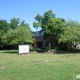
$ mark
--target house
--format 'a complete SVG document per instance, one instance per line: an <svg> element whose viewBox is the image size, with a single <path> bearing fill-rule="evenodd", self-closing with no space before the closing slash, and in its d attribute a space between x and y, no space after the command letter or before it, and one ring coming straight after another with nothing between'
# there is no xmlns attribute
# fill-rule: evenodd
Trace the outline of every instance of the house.
<svg viewBox="0 0 80 80"><path fill-rule="evenodd" d="M38 48L39 49L47 47L49 47L49 40L48 42L45 38L44 40L44 32L46 31L42 31L40 34L40 31L35 31L37 32L32 32L33 36L34 39L35 37L35 43L34 41L33 46L36 50ZM51 41L50 42L51 48L54 48L56 44L55 38L53 42L53 40Z"/></svg>
<svg viewBox="0 0 80 80"><path fill-rule="evenodd" d="M35 40L35 42L33 44L34 49L40 49L44 48L49 47L49 41L45 40L44 37L44 31L40 33L40 31L35 31L37 32L32 32L33 36L33 37ZM61 49L67 49L68 44L66 43L57 43L56 39L55 38L50 41L50 45L52 49L59 47ZM80 44L78 44L76 48L80 49Z"/></svg>
<svg viewBox="0 0 80 80"><path fill-rule="evenodd" d="M35 49L40 48L40 49L44 47L46 47L46 39L45 41L43 34L44 36L44 31L40 33L39 31L35 31L37 32L32 32L33 36L34 39L35 37L35 41L33 45Z"/></svg>

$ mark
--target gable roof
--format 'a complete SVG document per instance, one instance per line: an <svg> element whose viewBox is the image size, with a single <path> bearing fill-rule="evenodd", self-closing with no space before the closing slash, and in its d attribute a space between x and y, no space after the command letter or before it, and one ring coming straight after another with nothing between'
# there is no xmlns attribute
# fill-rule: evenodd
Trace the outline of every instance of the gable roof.
<svg viewBox="0 0 80 80"><path fill-rule="evenodd" d="M37 32L33 32L32 31L33 37L42 36L44 35L44 31L43 30L40 34L40 31L35 31Z"/></svg>

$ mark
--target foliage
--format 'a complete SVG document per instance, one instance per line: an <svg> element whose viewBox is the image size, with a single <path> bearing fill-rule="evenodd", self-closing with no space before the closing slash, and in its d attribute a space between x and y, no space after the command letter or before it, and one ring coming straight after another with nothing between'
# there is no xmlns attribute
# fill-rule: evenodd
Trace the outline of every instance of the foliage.
<svg viewBox="0 0 80 80"><path fill-rule="evenodd" d="M33 25L35 28L41 27L42 29L43 30L44 30L46 34L52 34L56 36L60 35L58 34L62 32L64 25L65 20L61 18L56 18L54 13L50 10L48 11L46 11L42 17L39 13L35 18L35 20L38 22L34 22Z"/></svg>
<svg viewBox="0 0 80 80"><path fill-rule="evenodd" d="M33 43L32 34L29 27L21 26L17 29L11 30L6 33L2 38L2 41L7 44L11 45L18 44L31 43Z"/></svg>
<svg viewBox="0 0 80 80"><path fill-rule="evenodd" d="M10 21L10 26L11 30L19 28L21 26L25 26L29 27L29 24L27 22L26 24L24 20L21 21L20 18L12 18Z"/></svg>
<svg viewBox="0 0 80 80"><path fill-rule="evenodd" d="M10 25L11 29L17 29L19 25L20 21L20 19L18 18L12 18L10 21Z"/></svg>
<svg viewBox="0 0 80 80"><path fill-rule="evenodd" d="M1 19L0 22L0 47L3 47L4 45L4 44L1 40L2 36L8 31L10 30L10 26L8 22L5 20Z"/></svg>
<svg viewBox="0 0 80 80"><path fill-rule="evenodd" d="M49 10L45 12L44 13L43 15L37 14L35 17L36 22L33 22L33 27L37 29L40 28L41 28L40 33L43 31L44 31L44 37L48 43L49 46L47 46L55 49L57 47L59 50L59 47L63 46L61 47L64 47L66 44L66 46L69 45L72 47L70 48L76 49L76 47L79 43L80 45L80 23L78 22L73 21L71 20L67 22L66 23L65 19L61 18L57 18L55 14L51 11L53 10ZM33 43L34 39L32 38L32 34L30 28L29 29L29 24L24 21L21 21L20 18L12 18L10 21L10 23L6 22L8 21L6 20L1 19L0 22L0 48L3 47L10 45L18 44L29 43ZM53 46L54 43L54 48ZM58 46L60 45L62 46Z"/></svg>
<svg viewBox="0 0 80 80"><path fill-rule="evenodd" d="M51 50L51 47L46 47L46 49L47 51Z"/></svg>
<svg viewBox="0 0 80 80"><path fill-rule="evenodd" d="M9 23L5 20L0 20L0 33L2 31L7 32L10 28Z"/></svg>
<svg viewBox="0 0 80 80"><path fill-rule="evenodd" d="M6 20L0 20L0 39L4 33L5 33L10 29L9 24L9 22L8 24Z"/></svg>
<svg viewBox="0 0 80 80"><path fill-rule="evenodd" d="M78 22L70 21L68 23L67 21L66 27L64 31L65 32L61 34L59 41L60 42L66 43L67 42L73 46L73 48L77 49L76 48L76 47L80 42L80 24Z"/></svg>
<svg viewBox="0 0 80 80"><path fill-rule="evenodd" d="M41 32L44 31L45 31L44 35L44 39L45 37L46 39L50 44L51 42L52 41L57 41L58 43L58 38L59 38L61 33L63 32L65 25L65 20L62 18L56 18L55 14L51 11L53 10L49 10L45 12L43 16L39 15L41 14L37 14L36 18L35 16L35 20L38 22L33 22L33 26L36 28L41 27L41 29L42 27ZM56 40L54 40L54 39L55 39ZM55 43L56 43L57 42L55 42Z"/></svg>
<svg viewBox="0 0 80 80"><path fill-rule="evenodd" d="M30 28L29 29L29 24L24 21L21 21L20 18L13 18L9 21L11 22L9 23L5 20L0 20L0 48L4 48L3 49L8 47L11 46L13 47L13 44L15 46L17 44L32 43L33 43L34 39L32 38L32 34Z"/></svg>
<svg viewBox="0 0 80 80"><path fill-rule="evenodd" d="M69 43L67 45L69 44L74 47L71 48L76 48L77 44L79 44L80 42L80 24L77 22L71 20L67 22L66 23L65 19L61 18L57 18L54 13L50 10L49 10L45 12L43 16L42 16L39 14L36 15L35 20L38 22L33 22L33 26L36 28L41 27L42 28L40 32L43 31L45 31L44 36L50 45L52 41L53 42L57 44L53 44L56 46L53 48L58 47L59 44L61 44L65 45L65 43Z"/></svg>

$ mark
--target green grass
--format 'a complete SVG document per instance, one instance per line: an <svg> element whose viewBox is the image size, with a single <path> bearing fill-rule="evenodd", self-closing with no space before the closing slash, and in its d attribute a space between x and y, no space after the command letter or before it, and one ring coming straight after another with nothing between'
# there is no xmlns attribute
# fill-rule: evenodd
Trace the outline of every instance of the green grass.
<svg viewBox="0 0 80 80"><path fill-rule="evenodd" d="M18 55L17 51L13 53L13 51L0 51L0 80L73 80L73 75L76 74L80 74L80 54L46 54L33 52L28 54L29 55Z"/></svg>

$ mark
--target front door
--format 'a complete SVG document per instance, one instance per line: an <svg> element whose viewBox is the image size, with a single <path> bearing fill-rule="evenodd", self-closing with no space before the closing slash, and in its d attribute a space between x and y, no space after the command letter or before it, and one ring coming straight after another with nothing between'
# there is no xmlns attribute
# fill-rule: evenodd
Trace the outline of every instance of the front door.
<svg viewBox="0 0 80 80"><path fill-rule="evenodd" d="M41 42L37 42L37 48L43 48L43 43Z"/></svg>

